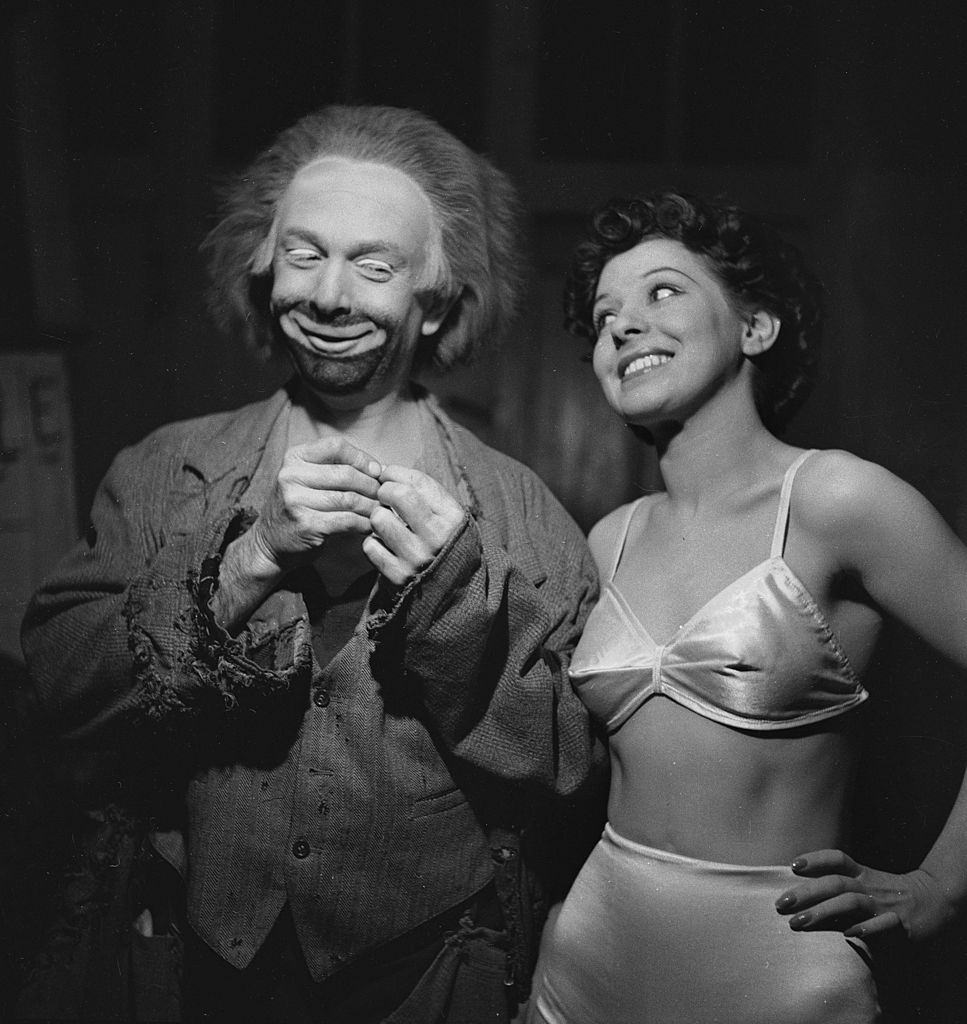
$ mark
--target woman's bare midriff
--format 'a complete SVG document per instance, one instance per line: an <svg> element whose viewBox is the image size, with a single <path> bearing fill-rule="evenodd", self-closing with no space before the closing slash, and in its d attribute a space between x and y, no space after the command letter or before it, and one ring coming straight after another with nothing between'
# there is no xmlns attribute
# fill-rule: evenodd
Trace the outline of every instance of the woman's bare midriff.
<svg viewBox="0 0 967 1024"><path fill-rule="evenodd" d="M619 834L640 844L705 860L744 865L786 864L805 851L844 846L844 813L855 766L854 714L849 712L813 726L791 730L746 731L719 724L677 704L660 694L643 705L611 738L612 774L608 819Z"/></svg>

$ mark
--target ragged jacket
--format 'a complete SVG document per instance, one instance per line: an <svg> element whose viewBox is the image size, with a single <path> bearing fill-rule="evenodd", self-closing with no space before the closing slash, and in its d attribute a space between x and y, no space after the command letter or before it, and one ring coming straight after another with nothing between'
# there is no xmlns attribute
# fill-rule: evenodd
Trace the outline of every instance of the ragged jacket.
<svg viewBox="0 0 967 1024"><path fill-rule="evenodd" d="M24 623L23 642L42 718L83 771L126 792L151 814L159 850L186 872L189 920L210 946L239 968L250 962L286 900L290 903L311 971L318 980L463 900L495 878L510 936L508 981L527 986L550 870L581 859L569 818L590 791L597 750L586 713L566 682L568 660L597 592L595 571L581 533L539 479L523 466L486 446L430 404L467 514L461 529L421 576L387 601L375 594L350 641L326 667L313 656L305 604L299 592L280 587L234 639L213 623L208 606L221 552L258 512L245 503L264 461L266 440L290 399L284 389L260 404L163 428L118 456L97 493L87 534L36 594Z"/></svg>

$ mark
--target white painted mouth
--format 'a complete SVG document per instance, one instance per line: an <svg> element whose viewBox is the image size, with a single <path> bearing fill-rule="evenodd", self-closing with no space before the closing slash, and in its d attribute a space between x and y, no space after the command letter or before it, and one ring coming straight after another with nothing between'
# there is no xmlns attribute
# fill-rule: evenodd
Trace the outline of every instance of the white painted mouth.
<svg viewBox="0 0 967 1024"><path fill-rule="evenodd" d="M311 332L304 329L302 333L312 348L330 355L337 355L348 351L358 346L359 342L372 333L372 327L362 333L349 337Z"/></svg>
<svg viewBox="0 0 967 1024"><path fill-rule="evenodd" d="M290 314L290 319L306 342L315 350L330 355L337 355L350 350L376 331L375 325L370 322L357 323L343 327L316 324L297 314Z"/></svg>

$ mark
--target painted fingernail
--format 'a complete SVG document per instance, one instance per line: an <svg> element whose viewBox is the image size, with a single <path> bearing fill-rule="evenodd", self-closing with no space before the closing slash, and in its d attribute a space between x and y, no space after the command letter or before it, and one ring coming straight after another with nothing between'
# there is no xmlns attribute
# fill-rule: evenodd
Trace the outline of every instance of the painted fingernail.
<svg viewBox="0 0 967 1024"><path fill-rule="evenodd" d="M853 937L862 938L866 932L865 926L861 925L856 925L844 931L844 937L848 938Z"/></svg>
<svg viewBox="0 0 967 1024"><path fill-rule="evenodd" d="M810 913L800 913L791 918L790 922L790 926L795 929L799 929L804 927L810 923L812 919Z"/></svg>
<svg viewBox="0 0 967 1024"><path fill-rule="evenodd" d="M778 910L785 910L791 908L796 902L794 895L787 894L782 896L777 900L775 905Z"/></svg>
<svg viewBox="0 0 967 1024"><path fill-rule="evenodd" d="M368 465L367 470L370 475L375 477L379 477L383 471L383 467L379 462L371 461Z"/></svg>
<svg viewBox="0 0 967 1024"><path fill-rule="evenodd" d="M794 871L798 871L803 870L807 866L807 862L805 858L796 858L792 863L790 868Z"/></svg>

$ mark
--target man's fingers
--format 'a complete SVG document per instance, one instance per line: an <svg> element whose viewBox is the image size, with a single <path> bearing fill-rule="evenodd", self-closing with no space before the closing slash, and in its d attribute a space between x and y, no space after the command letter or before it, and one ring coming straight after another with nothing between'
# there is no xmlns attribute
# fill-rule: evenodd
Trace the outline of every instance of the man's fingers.
<svg viewBox="0 0 967 1024"><path fill-rule="evenodd" d="M351 512L364 517L369 517L379 505L374 496L368 496L355 490L317 489L304 485L300 485L289 494L289 505L293 511L305 513L328 513Z"/></svg>
<svg viewBox="0 0 967 1024"><path fill-rule="evenodd" d="M441 548L463 520L464 510L438 483L420 473L416 482L384 480L377 493L379 503L396 512L412 530L426 541L435 551Z"/></svg>
<svg viewBox="0 0 967 1024"><path fill-rule="evenodd" d="M417 527L429 521L434 514L434 510L424 494L408 484L400 483L381 483L376 496L381 505L392 510L406 523L412 527Z"/></svg>
<svg viewBox="0 0 967 1024"><path fill-rule="evenodd" d="M432 509L440 509L456 503L444 487L432 477L420 471L406 467L392 465L383 467L380 476L380 482L387 487L387 493L395 495L416 495Z"/></svg>
<svg viewBox="0 0 967 1024"><path fill-rule="evenodd" d="M285 460L279 474L279 482L281 487L306 487L314 490L351 491L360 493L372 499L376 497L380 485L378 479L365 473L354 467L344 464L315 463L305 461L296 456Z"/></svg>
<svg viewBox="0 0 967 1024"><path fill-rule="evenodd" d="M350 511L307 512L300 524L304 548L316 547L325 542L327 537L345 533L368 534L372 531L369 517Z"/></svg>
<svg viewBox="0 0 967 1024"><path fill-rule="evenodd" d="M371 528L369 517L352 512L344 512L322 513L320 517L320 525L324 524L325 532L330 535L345 533L370 534Z"/></svg>
<svg viewBox="0 0 967 1024"><path fill-rule="evenodd" d="M370 519L373 536L365 541L363 549L369 559L388 581L401 587L429 566L462 522L465 515L464 508L436 481L421 471L399 466L382 467L375 507L371 510Z"/></svg>
<svg viewBox="0 0 967 1024"><path fill-rule="evenodd" d="M415 485L419 483L421 479L430 481L436 483L433 478L422 472L413 468L396 465L384 465L380 475L382 482L408 483Z"/></svg>
<svg viewBox="0 0 967 1024"><path fill-rule="evenodd" d="M378 478L383 468L379 461L341 437L326 437L296 446L293 450L303 461L320 464L341 464L350 466L371 477Z"/></svg>
<svg viewBox="0 0 967 1024"><path fill-rule="evenodd" d="M408 581L409 577L406 567L399 560L384 544L377 535L371 534L362 541L362 551L377 571L394 586L401 587Z"/></svg>
<svg viewBox="0 0 967 1024"><path fill-rule="evenodd" d="M394 556L407 565L411 574L420 571L433 560L435 551L419 536L410 529L400 516L387 507L379 505L373 511L370 517L370 523L375 534L384 546L392 552Z"/></svg>

